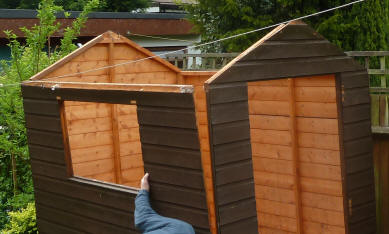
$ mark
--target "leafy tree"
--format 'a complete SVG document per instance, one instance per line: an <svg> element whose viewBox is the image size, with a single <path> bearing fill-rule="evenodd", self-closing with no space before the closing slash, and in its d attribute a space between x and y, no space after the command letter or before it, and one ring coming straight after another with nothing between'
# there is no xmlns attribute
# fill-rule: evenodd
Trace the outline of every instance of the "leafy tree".
<svg viewBox="0 0 389 234"><path fill-rule="evenodd" d="M198 0L198 4L189 5L185 7L189 13L189 19L195 24L197 32L200 32L204 41L210 41L226 37L288 20L320 11L351 2L351 0L331 0L327 1L319 0ZM389 41L388 36L388 10L389 0L368 0L344 9L303 20L320 32L331 41L337 44L346 50L366 50L385 49ZM206 48L207 51L219 51L238 52L245 49L264 35L266 32L260 32L247 35L223 42L223 43Z"/></svg>
<svg viewBox="0 0 389 234"><path fill-rule="evenodd" d="M9 46L11 49L11 61L2 61L2 74L0 74L0 83L5 86L0 88L0 196L0 227L9 221L9 216L7 212L19 210L27 205L27 203L33 201L33 190L27 143L23 106L19 83L27 79L69 53L77 47L72 42L79 34L87 19L87 15L99 5L98 0L90 0L85 6L83 11L78 18L73 21L72 25L66 28L59 49L48 54L47 49L47 41L49 37L59 30L60 24L56 22L55 13L62 11L62 7L54 5L53 0L43 0L39 5L38 13L39 25L34 25L31 29L22 28L26 39L26 43L22 44L18 41L16 35L8 31L6 33L10 41Z"/></svg>

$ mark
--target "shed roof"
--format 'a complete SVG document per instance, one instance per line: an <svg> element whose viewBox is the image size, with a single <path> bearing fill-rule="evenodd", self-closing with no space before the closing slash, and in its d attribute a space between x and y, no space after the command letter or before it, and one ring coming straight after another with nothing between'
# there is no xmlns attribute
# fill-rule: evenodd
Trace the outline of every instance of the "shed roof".
<svg viewBox="0 0 389 234"><path fill-rule="evenodd" d="M362 69L364 68L335 45L331 43L309 26L301 21L294 21L287 24L280 25L233 60L207 81L208 84L227 83L243 81L254 81L285 78L337 73Z"/></svg>
<svg viewBox="0 0 389 234"><path fill-rule="evenodd" d="M106 44L110 43L119 44L125 44L129 49L134 50L140 55L135 59L140 59L150 57L151 61L159 64L174 72L179 73L181 70L167 61L157 56L148 50L140 46L134 42L125 37L109 31L100 35L94 39L90 41L80 48L74 51L60 60L30 78L30 80L39 80L48 78L56 78L55 76L51 77L51 74L55 74L54 72L58 69L62 67L66 64L70 62L74 59L90 50L94 47L100 44ZM95 67L92 69L97 69L100 67ZM127 61L131 61L131 59L126 59ZM70 74L61 74L64 75L72 75ZM82 70L81 72L86 72Z"/></svg>

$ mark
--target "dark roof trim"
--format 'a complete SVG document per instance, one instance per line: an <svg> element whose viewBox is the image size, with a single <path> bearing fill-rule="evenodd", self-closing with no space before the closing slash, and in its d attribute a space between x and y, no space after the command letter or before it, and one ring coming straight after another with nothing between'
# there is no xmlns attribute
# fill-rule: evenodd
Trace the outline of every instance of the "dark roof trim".
<svg viewBox="0 0 389 234"><path fill-rule="evenodd" d="M119 12L94 12L90 13L88 17L92 19L184 19L186 16L186 14L178 13L141 13ZM27 19L36 18L37 14L37 10L21 9L0 9L0 18L19 19ZM67 18L77 18L81 11L68 11L71 15ZM64 13L63 12L56 14L58 19L65 18Z"/></svg>

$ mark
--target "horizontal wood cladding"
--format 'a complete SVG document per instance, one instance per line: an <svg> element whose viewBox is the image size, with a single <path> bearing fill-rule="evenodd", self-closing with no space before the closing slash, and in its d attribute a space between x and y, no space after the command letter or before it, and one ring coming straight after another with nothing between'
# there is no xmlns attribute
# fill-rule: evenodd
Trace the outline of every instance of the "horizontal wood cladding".
<svg viewBox="0 0 389 234"><path fill-rule="evenodd" d="M259 47L251 53L244 57L239 61L262 60L278 59L293 58L306 57L329 56L333 56L338 55L343 53L339 48L329 43L325 40L305 40L301 41L295 40L288 41L266 41ZM304 53L300 52L304 51Z"/></svg>
<svg viewBox="0 0 389 234"><path fill-rule="evenodd" d="M237 82L244 78L247 81L254 81L270 79L275 79L291 77L297 77L313 75L330 74L346 71L352 71L355 69L356 63L351 57L343 56L319 57L313 57L298 58L291 60L286 59L272 60L265 60L245 62L238 62L233 66L218 77L213 83L224 83Z"/></svg>
<svg viewBox="0 0 389 234"><path fill-rule="evenodd" d="M210 86L206 87L208 107L208 119L210 126L210 136L215 199L216 212L219 233L258 233L256 218L255 197L250 143L248 141L250 138L250 124L248 118L247 87L247 83L236 83L232 85L224 85Z"/></svg>
<svg viewBox="0 0 389 234"><path fill-rule="evenodd" d="M142 143L145 170L151 173L151 201L156 211L163 215L183 220L192 224L198 233L210 233L208 217L207 203L203 178L199 140L192 93L146 93L130 91L100 90L93 91L72 89L50 89L24 85L23 90L26 120L37 208L38 226L41 233L50 233L55 230L59 233L138 233L133 224L134 200L138 191L128 187L68 176L59 110L60 102L56 99L75 101L83 101L82 105L72 102L67 103L67 108L76 111L67 115L71 122L72 131L80 135L90 132L87 120L95 117L101 131L109 130L103 121L108 119L109 113L101 113L102 108L91 102L130 104L134 99L138 107L138 117L140 129L140 139ZM128 110L119 106L118 110L123 117L118 121L124 131L122 135L124 140L135 140L127 137L134 135L127 130L132 127L126 118ZM112 153L101 146L93 146L93 150L104 162L105 156ZM88 154L88 150L74 148L75 154ZM81 141L73 139L78 145ZM122 147L124 153L129 149Z"/></svg>
<svg viewBox="0 0 389 234"><path fill-rule="evenodd" d="M338 92L341 108L340 106L339 111L342 116L340 124L343 133L340 139L343 153L343 175L345 179L344 183L345 193L345 202L347 214L346 223L348 227L348 233L352 234L357 233L375 233L376 225L372 223L376 215L376 210L374 184L373 146L372 141L370 114L370 98L368 90L368 76L366 71L356 69L355 71L340 73L337 78L338 86Z"/></svg>
<svg viewBox="0 0 389 234"><path fill-rule="evenodd" d="M324 37L310 27L306 25L302 24L290 24L285 27L279 32L275 35L269 38L268 40L271 41L275 41L294 40L324 40Z"/></svg>

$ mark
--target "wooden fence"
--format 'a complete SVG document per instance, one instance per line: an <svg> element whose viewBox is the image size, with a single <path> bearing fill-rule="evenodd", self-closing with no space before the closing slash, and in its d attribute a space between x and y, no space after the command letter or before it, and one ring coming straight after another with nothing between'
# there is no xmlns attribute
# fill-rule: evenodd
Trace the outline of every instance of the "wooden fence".
<svg viewBox="0 0 389 234"><path fill-rule="evenodd" d="M389 58L387 61L385 57L389 57L389 51L354 51L350 52L345 52L350 56L354 57L359 61L367 68L370 78L371 112L371 118L372 130L374 138L375 189L376 193L377 209L377 234L389 234L389 99ZM239 54L237 53L214 53L210 54L171 54L166 59L183 70L217 70L221 68Z"/></svg>

